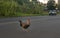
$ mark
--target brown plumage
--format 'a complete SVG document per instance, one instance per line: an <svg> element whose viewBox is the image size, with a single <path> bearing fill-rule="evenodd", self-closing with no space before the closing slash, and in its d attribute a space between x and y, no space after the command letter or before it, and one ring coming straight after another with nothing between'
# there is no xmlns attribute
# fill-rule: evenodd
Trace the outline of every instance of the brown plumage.
<svg viewBox="0 0 60 38"><path fill-rule="evenodd" d="M30 19L27 19L27 20L24 24L20 19L19 23L20 21L20 26L25 29L27 29L30 25Z"/></svg>

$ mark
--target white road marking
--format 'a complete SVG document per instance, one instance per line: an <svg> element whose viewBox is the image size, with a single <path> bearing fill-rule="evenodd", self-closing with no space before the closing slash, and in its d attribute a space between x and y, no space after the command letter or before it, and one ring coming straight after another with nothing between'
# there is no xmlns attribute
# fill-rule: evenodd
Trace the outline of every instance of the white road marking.
<svg viewBox="0 0 60 38"><path fill-rule="evenodd" d="M35 19L31 19L31 22L39 20L42 21L49 19L57 19L59 17L53 17L49 18L45 18ZM6 22L0 23L0 25L10 24L15 23L20 23L18 21L15 21L11 22Z"/></svg>
<svg viewBox="0 0 60 38"><path fill-rule="evenodd" d="M6 22L0 23L0 25L10 24L15 23L20 23L16 21L13 22Z"/></svg>

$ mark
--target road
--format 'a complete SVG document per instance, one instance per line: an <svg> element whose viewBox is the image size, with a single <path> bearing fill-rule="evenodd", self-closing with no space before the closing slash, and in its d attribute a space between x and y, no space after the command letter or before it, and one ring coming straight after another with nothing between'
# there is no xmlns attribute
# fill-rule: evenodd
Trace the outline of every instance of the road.
<svg viewBox="0 0 60 38"><path fill-rule="evenodd" d="M0 18L0 38L60 38L60 16L33 16L31 17L26 17L22 18L24 20L28 18L32 19L31 20L31 25L28 29L32 31L30 32L26 32L22 31L22 29L20 27L20 32L17 28L19 24L18 20L21 19L21 17L7 18Z"/></svg>

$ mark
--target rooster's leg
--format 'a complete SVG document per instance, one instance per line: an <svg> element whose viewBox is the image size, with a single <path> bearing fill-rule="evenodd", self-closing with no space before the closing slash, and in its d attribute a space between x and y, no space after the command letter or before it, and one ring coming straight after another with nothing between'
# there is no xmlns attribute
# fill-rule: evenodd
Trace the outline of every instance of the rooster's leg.
<svg viewBox="0 0 60 38"><path fill-rule="evenodd" d="M23 31L28 32L32 32L28 29L26 29L22 28Z"/></svg>
<svg viewBox="0 0 60 38"><path fill-rule="evenodd" d="M21 29L24 31L25 31L27 30L22 27Z"/></svg>
<svg viewBox="0 0 60 38"><path fill-rule="evenodd" d="M26 32L31 32L31 30L27 29L26 28Z"/></svg>

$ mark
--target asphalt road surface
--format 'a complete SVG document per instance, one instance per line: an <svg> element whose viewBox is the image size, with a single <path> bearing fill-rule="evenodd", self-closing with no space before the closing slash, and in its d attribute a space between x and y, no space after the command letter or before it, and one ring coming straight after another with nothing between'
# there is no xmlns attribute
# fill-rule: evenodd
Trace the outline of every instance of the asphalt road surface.
<svg viewBox="0 0 60 38"><path fill-rule="evenodd" d="M25 17L21 18L21 17L7 18L0 18L0 38L60 38L60 16L33 16L31 17ZM22 31L21 27L19 31L19 29L17 29L19 25L19 21L17 20L21 19L26 20L28 18L32 19L31 20L31 24L29 28L28 29L32 32L28 32Z"/></svg>

